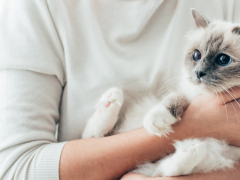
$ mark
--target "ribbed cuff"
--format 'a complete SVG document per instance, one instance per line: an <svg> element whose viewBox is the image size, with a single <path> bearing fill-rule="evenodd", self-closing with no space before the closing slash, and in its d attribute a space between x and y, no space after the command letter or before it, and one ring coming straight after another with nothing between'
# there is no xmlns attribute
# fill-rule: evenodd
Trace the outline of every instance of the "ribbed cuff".
<svg viewBox="0 0 240 180"><path fill-rule="evenodd" d="M59 143L54 143L46 145L45 145L39 149L38 149L31 162L29 166L27 179L30 180L59 180L59 165L61 153L63 148L66 143L67 142L63 142Z"/></svg>

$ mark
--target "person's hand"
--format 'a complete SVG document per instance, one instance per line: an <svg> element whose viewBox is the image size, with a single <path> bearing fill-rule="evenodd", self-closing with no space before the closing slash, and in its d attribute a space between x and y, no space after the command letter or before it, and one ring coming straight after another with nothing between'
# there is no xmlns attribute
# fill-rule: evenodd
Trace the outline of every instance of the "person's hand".
<svg viewBox="0 0 240 180"><path fill-rule="evenodd" d="M213 137L219 139L223 139L229 142L230 144L240 146L240 103L233 99L240 98L240 88L234 88L231 90L229 90L229 93L225 92L215 95L202 95L194 99L183 115L182 120L178 123L174 125L175 128L182 129L182 131L185 131L185 137L191 138L191 137L195 138L204 137Z"/></svg>
<svg viewBox="0 0 240 180"><path fill-rule="evenodd" d="M131 173L128 173L124 175L120 180L175 180L177 177L149 177L143 175ZM174 179L172 178L176 178Z"/></svg>
<svg viewBox="0 0 240 180"><path fill-rule="evenodd" d="M150 180L154 179L158 180L162 180L160 176L159 179L157 178L148 177L143 175L131 173L127 173L129 174L125 174L120 180Z"/></svg>
<svg viewBox="0 0 240 180"><path fill-rule="evenodd" d="M179 138L179 133L173 134L171 135L173 139L181 139L190 138L213 137L219 139L223 139L234 145L240 146L240 102L233 100L240 97L240 88L233 88L233 90L229 91L230 95L226 92L215 95L202 95L194 99L194 100L187 109L184 114L181 121L173 126L176 132L181 132L180 134L184 133L184 135ZM128 173L121 178L121 180L170 180L191 179L192 176L168 177L148 177L143 175ZM198 176L201 180L201 175L196 175L193 177Z"/></svg>

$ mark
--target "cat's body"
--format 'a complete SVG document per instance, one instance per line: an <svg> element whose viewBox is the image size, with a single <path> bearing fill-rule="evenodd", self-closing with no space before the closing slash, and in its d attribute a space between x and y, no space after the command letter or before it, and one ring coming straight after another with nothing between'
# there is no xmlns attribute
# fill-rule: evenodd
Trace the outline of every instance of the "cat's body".
<svg viewBox="0 0 240 180"><path fill-rule="evenodd" d="M240 28L233 24L224 22L216 22L210 23L201 15L195 10L191 10L198 29L191 32L188 36L189 42L187 52L185 58L185 67L182 73L181 79L176 90L165 96L160 100L153 95L142 97L141 101L134 104L126 113L124 119L116 126L119 112L124 101L123 91L117 88L112 88L107 91L98 102L95 113L91 116L83 133L83 138L97 137L101 137L111 132L115 134L133 130L143 127L151 134L161 136L166 135L172 131L171 125L180 120L183 113L195 97L201 94L220 92L232 87L240 85ZM189 139L182 141L177 141L175 144L176 152L154 163L147 163L134 170L134 172L151 176L174 176L183 175L200 172L208 172L233 167L234 163L240 159L240 148L227 145L224 141L220 141L212 138L206 138L204 139ZM223 83L227 83L228 87L224 86Z"/></svg>

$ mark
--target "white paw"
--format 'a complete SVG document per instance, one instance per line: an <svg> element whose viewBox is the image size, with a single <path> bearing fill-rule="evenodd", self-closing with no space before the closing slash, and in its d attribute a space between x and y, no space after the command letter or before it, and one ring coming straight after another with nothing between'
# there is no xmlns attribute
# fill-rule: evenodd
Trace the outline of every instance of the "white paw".
<svg viewBox="0 0 240 180"><path fill-rule="evenodd" d="M123 92L122 90L115 87L111 87L113 88L108 89L102 96L99 101L97 105L97 109L99 107L104 106L104 108L108 108L109 106L113 104L118 104L116 105L122 106L124 99Z"/></svg>
<svg viewBox="0 0 240 180"><path fill-rule="evenodd" d="M175 117L172 116L170 112L166 109L166 107L162 105L159 105L157 106L148 112L144 119L143 124L144 128L147 129L150 134L154 134L160 136L165 135L166 137L168 133L173 132L171 125L178 121Z"/></svg>
<svg viewBox="0 0 240 180"><path fill-rule="evenodd" d="M96 107L96 111L94 113L89 119L83 133L82 138L102 137L107 134L112 130L116 123L118 119L118 115L124 100L123 92L119 89L114 87L106 91L102 96L98 102Z"/></svg>

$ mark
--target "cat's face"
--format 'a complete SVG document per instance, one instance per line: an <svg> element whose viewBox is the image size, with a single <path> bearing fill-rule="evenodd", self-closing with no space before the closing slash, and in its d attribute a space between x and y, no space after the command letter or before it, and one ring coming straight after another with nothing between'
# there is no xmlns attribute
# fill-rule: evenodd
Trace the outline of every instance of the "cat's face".
<svg viewBox="0 0 240 180"><path fill-rule="evenodd" d="M188 34L188 41L186 54L185 59L185 67L186 73L190 82L200 87L209 92L220 92L235 86L240 85L240 28L236 24L219 21L215 21L211 22L211 23L207 20L200 14L194 10L192 12L196 24L198 28Z"/></svg>

